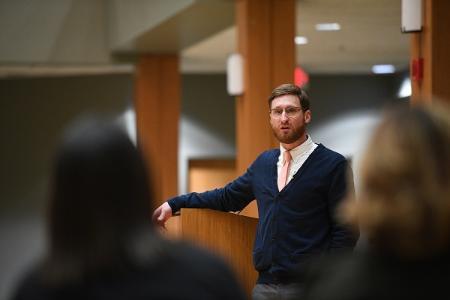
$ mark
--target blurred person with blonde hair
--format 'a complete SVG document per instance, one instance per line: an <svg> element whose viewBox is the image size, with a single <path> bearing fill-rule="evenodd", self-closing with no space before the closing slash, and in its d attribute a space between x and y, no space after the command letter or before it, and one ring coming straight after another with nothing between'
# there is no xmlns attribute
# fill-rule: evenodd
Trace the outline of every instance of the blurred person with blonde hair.
<svg viewBox="0 0 450 300"><path fill-rule="evenodd" d="M347 299L432 299L450 294L447 286L450 281L450 112L449 107L435 101L432 105L425 105L388 111L372 136L361 165L360 174L361 187L356 201L347 200L341 208L341 219L359 228L367 243L352 254L331 260L327 258L311 267L306 286L306 299Z"/></svg>

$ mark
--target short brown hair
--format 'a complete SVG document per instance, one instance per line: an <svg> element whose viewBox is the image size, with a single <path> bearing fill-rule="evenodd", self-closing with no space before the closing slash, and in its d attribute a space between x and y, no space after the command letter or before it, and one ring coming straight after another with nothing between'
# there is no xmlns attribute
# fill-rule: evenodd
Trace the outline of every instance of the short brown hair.
<svg viewBox="0 0 450 300"><path fill-rule="evenodd" d="M293 95L298 97L299 98L301 107L303 111L306 111L310 109L310 103L308 94L302 89L296 85L294 84L282 84L274 89L271 94L268 100L269 106L270 107L273 100L278 97L286 95Z"/></svg>

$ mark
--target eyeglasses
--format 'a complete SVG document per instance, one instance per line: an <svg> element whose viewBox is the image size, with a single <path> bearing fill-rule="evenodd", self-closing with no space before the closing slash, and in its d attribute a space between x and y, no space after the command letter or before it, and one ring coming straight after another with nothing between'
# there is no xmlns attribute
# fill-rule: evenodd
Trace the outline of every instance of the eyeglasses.
<svg viewBox="0 0 450 300"><path fill-rule="evenodd" d="M273 118L278 119L282 117L283 111L284 111L287 118L293 118L297 116L302 109L299 107L287 107L283 109L281 108L275 108L270 110L270 116Z"/></svg>

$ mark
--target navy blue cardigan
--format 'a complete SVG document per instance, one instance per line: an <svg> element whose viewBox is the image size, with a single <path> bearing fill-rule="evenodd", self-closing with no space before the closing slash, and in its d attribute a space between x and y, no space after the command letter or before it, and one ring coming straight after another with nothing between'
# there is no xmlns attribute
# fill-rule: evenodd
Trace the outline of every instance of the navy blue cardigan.
<svg viewBox="0 0 450 300"><path fill-rule="evenodd" d="M347 190L347 161L343 156L319 144L287 185L279 193L277 185L277 160L280 153L279 149L265 151L256 159L244 174L222 188L200 193L192 193L172 198L168 202L174 213L183 207L194 208L209 208L224 211L241 211L253 198L257 200L259 220L254 246L253 259L255 268L259 273L258 283L276 283L291 282L294 271L301 272L304 266L313 256L336 249L352 249L356 242L357 236L346 228L338 224L334 219L335 208L345 195ZM348 184L352 189L354 184Z"/></svg>

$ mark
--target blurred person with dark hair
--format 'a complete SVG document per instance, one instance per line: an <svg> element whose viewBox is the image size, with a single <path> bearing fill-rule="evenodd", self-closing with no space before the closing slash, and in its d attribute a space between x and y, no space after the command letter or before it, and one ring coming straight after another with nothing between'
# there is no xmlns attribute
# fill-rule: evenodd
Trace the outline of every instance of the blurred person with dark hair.
<svg viewBox="0 0 450 300"><path fill-rule="evenodd" d="M243 292L228 266L211 254L183 243L163 240L152 227L151 218L152 196L143 158L123 130L112 123L96 119L83 119L66 132L55 160L48 216L49 249L46 258L27 275L17 289L14 299L203 299L244 299Z"/></svg>
<svg viewBox="0 0 450 300"><path fill-rule="evenodd" d="M345 202L341 211L343 220L359 227L367 243L351 256L346 256L330 261L325 260L312 267L307 281L306 298L310 300L395 299L439 299L449 297L448 285L450 281L450 109L436 101L433 105L399 109L388 111L370 141L361 165L361 188L357 201Z"/></svg>

